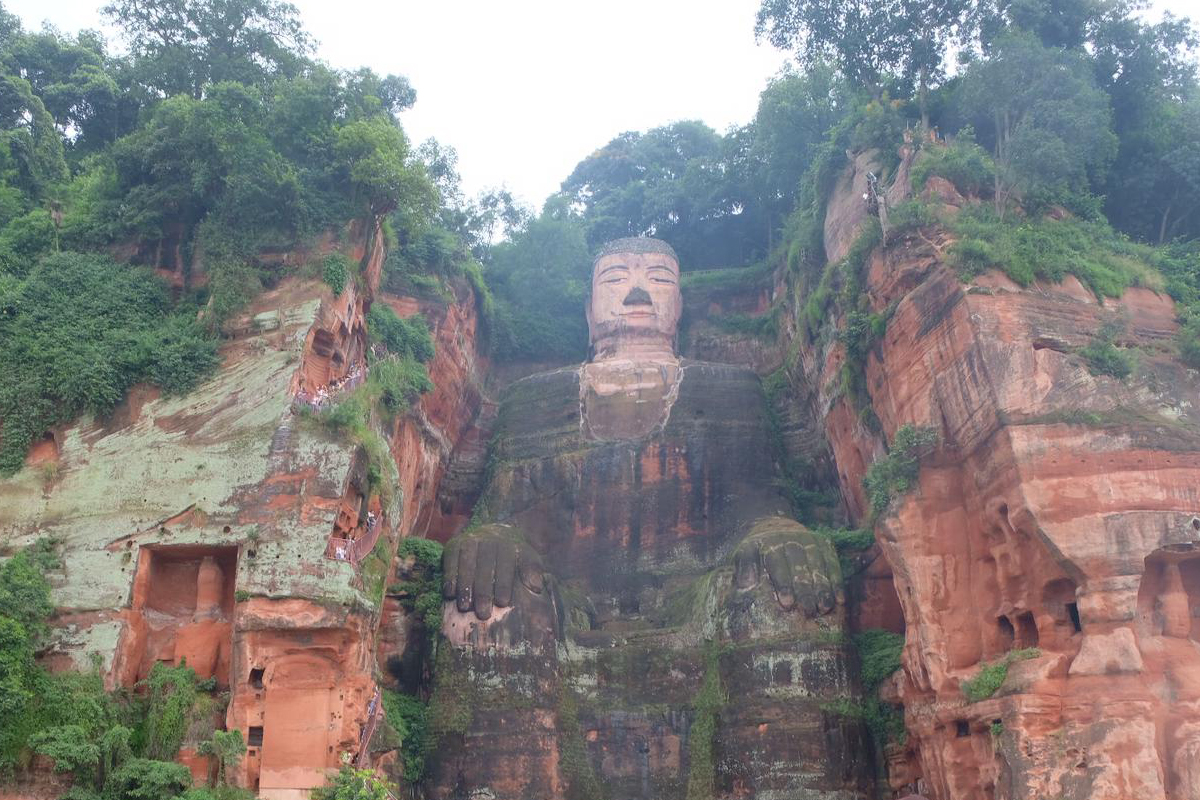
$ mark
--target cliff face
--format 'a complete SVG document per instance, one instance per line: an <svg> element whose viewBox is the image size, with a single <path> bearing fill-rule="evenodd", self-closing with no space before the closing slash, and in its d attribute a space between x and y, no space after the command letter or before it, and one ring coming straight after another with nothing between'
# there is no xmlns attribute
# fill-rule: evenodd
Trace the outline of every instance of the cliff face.
<svg viewBox="0 0 1200 800"><path fill-rule="evenodd" d="M54 433L54 445L30 457L42 464L0 483L0 528L13 548L47 535L59 539L64 567L53 579L54 640L45 658L52 667L88 669L90 655L99 653L108 685L132 686L156 663L187 664L231 693L225 724L241 730L250 747L234 779L265 797L303 798L340 764L341 753L360 754L375 698L380 620L389 620L384 591L399 539L429 525L438 485L454 444L478 410L474 306L466 293L457 303L425 309L438 347L430 368L436 389L393 423L370 422L391 448L399 477L389 493L371 490L365 449L295 412L293 396L351 375L365 355L365 315L384 258L379 236L361 236L346 251L361 262L364 289L351 285L337 298L320 282L290 278L256 300L222 349L223 365L217 375L185 398L163 398L150 388L137 388L108 420L85 420ZM374 298L412 314L405 298ZM190 742L181 754L204 776L203 759L188 755Z"/></svg>
<svg viewBox="0 0 1200 800"><path fill-rule="evenodd" d="M403 574L396 547L408 535L459 541L470 518L483 519L492 553L538 552L536 579L521 566L527 605L501 608L448 588L444 639L432 681L439 740L426 787L431 794L680 797L706 789L715 796L869 796L870 748L859 725L834 709L858 697L855 662L842 632L880 627L904 635L903 669L883 685L883 700L903 706L907 739L885 749L891 793L947 799L1200 800L1200 377L1174 357L1175 311L1169 299L1141 287L1101 302L1076 279L1021 287L996 271L963 282L946 261L952 234L935 224L895 235L869 253L862 273L867 310L887 316L886 330L860 362L850 363L835 314L813 336L797 328L806 293L763 274L751 281L695 274L685 292L683 349L686 359L660 428L619 442L581 439L586 426L623 431L638 414L588 403L575 367L517 381L487 397L483 386L502 382L475 348L480 326L473 293L460 286L449 303L379 293L380 238L357 230L348 249L366 279L337 298L318 282L287 278L232 325L220 373L184 399L139 386L111 417L57 429L30 454L31 468L0 484L0 529L9 548L49 535L60 540L64 567L52 577L58 610L47 664L82 669L97 652L110 687L135 685L157 663L186 663L231 693L223 722L250 742L235 780L269 798L302 798L349 754L361 756L379 719L378 684L428 688L426 633L388 585ZM769 580L743 585L735 571L744 543L770 540L758 523L784 508L778 484L841 496L821 512L829 519L869 520L863 477L906 424L934 429L940 443L921 463L914 489L893 501L873 525L877 544L855 558L845 598L809 617L784 607ZM370 453L294 410L294 397L350 375L366 353L364 314L372 301L427 318L435 343L430 392L394 420L369 420L396 469L386 492L372 487ZM877 159L865 154L848 166L829 201L823 238L831 261L846 256L869 217L862 195ZM1107 325L1138 366L1129 379L1093 375L1080 352ZM948 214L967 201L935 178L926 194ZM53 797L62 791L44 765L23 796ZM903 200L909 155L904 152L889 200ZM825 544L825 566L806 569L811 580L839 572ZM208 767L187 742L182 757L202 776ZM846 392L846 370L861 370L861 391ZM979 675L994 678L995 691L977 690ZM772 313L776 328L745 326Z"/></svg>
<svg viewBox="0 0 1200 800"><path fill-rule="evenodd" d="M869 623L898 628L894 605L898 598L906 639L902 671L888 688L905 709L907 744L888 748L892 788L917 786L936 799L1045 798L1200 798L1200 489L1200 411L1195 406L1200 380L1173 356L1174 310L1170 300L1147 289L1129 288L1120 300L1100 301L1075 278L1022 288L999 273L985 273L965 285L946 263L949 234L935 225L901 236L870 254L865 284L872 312L894 308L885 333L865 362L867 399L888 442L903 424L930 426L941 436L937 451L922 463L916 489L894 503L875 526L884 562L875 564L861 582L859 617ZM795 376L816 389L812 401L824 424L848 507L858 520L867 509L861 481L868 465L882 454L883 443L846 395L833 394L845 349L829 337L801 345ZM854 201L870 161L861 158L847 170L830 205L825 237L831 259L845 253L863 214ZM1092 375L1079 351L1107 322L1123 330L1116 343L1137 350L1137 370L1127 380ZM997 692L979 702L968 702L962 685L1015 648L1037 648L1013 660Z"/></svg>
<svg viewBox="0 0 1200 800"><path fill-rule="evenodd" d="M778 493L764 400L757 375L741 367L684 360L661 365L668 390L660 394L648 379L635 394L605 393L603 362L554 370L514 382L503 393L485 489L477 511L485 523L453 538L446 548L442 643L433 703L441 725L428 785L433 797L492 796L500 798L867 797L870 785L869 752L857 723L828 709L856 695L836 559L832 547L783 515L786 505Z"/></svg>

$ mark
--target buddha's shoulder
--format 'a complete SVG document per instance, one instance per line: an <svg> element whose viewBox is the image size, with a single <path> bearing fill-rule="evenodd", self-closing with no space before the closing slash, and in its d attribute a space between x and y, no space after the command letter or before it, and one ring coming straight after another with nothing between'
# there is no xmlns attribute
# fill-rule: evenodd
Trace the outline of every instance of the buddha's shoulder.
<svg viewBox="0 0 1200 800"><path fill-rule="evenodd" d="M533 374L514 381L501 391L500 396L501 424L509 435L539 434L552 430L560 431L565 435L579 428L579 364Z"/></svg>
<svg viewBox="0 0 1200 800"><path fill-rule="evenodd" d="M720 379L740 382L759 383L759 377L754 371L746 367L734 364L715 362L700 361L691 359L681 359L680 363L684 370L684 381L700 382L706 379Z"/></svg>
<svg viewBox="0 0 1200 800"><path fill-rule="evenodd" d="M514 381L503 390L502 397L504 402L519 402L557 397L577 398L584 364L575 364L526 376ZM725 382L741 385L757 385L761 381L754 371L744 366L726 363L701 361L683 358L678 361L683 371L682 384L686 386Z"/></svg>
<svg viewBox="0 0 1200 800"><path fill-rule="evenodd" d="M731 364L685 360L681 363L683 373L669 428L680 424L693 425L703 421L709 423L741 421L756 425L761 423L765 406L761 382L756 373L747 368Z"/></svg>
<svg viewBox="0 0 1200 800"><path fill-rule="evenodd" d="M577 398L580 380L581 364L575 364L555 369L541 372L525 376L513 381L504 388L501 395L503 402L524 400L555 393L570 392Z"/></svg>

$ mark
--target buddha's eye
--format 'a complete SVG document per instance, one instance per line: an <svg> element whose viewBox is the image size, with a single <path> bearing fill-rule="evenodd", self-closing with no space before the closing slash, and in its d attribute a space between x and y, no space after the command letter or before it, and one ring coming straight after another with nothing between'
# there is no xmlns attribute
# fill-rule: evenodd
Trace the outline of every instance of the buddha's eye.
<svg viewBox="0 0 1200 800"><path fill-rule="evenodd" d="M657 284L672 285L676 282L672 279L663 277L654 277L650 280Z"/></svg>

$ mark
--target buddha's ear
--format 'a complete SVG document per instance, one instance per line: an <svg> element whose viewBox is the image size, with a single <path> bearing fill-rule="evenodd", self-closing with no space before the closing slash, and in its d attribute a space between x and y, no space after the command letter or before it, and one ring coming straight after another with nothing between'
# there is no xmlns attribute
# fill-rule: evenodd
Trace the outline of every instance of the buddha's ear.
<svg viewBox="0 0 1200 800"><path fill-rule="evenodd" d="M593 295L589 292L586 297L585 302L585 317L588 329L589 345L590 350L594 345L594 321L592 309Z"/></svg>

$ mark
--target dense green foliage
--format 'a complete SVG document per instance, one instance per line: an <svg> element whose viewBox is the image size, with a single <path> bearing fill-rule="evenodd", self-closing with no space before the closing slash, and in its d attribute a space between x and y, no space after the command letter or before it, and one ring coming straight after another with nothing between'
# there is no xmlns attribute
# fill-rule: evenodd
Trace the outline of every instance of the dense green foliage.
<svg viewBox="0 0 1200 800"><path fill-rule="evenodd" d="M529 221L525 227L491 249L487 277L497 302L496 323L493 330L493 350L499 358L517 360L555 359L564 361L583 360L587 354L587 330L583 310L590 285L592 261L583 222L548 204L548 211Z"/></svg>
<svg viewBox="0 0 1200 800"><path fill-rule="evenodd" d="M579 163L563 183L562 194L572 206L581 207L589 247L594 248L611 239L651 233L676 245L681 262L689 268L705 268L743 263L765 254L754 245L757 232L753 226L755 214L734 213L744 199L748 205L755 201L730 186L726 176L735 161L748 158L745 134L723 137L699 121L684 121L641 133L625 132Z"/></svg>
<svg viewBox="0 0 1200 800"><path fill-rule="evenodd" d="M142 380L155 383L171 394L188 391L217 364L215 344L207 338L185 308L173 309L164 284L147 269L122 266L105 257L65 253L41 259L24 280L0 287L0 358L9 372L0 393L0 417L3 421L3 439L0 448L0 474L10 474L21 467L28 446L48 428L86 411L98 414L109 413L131 385Z"/></svg>
<svg viewBox="0 0 1200 800"><path fill-rule="evenodd" d="M413 537L402 540L397 556L403 559L413 558L414 579L396 584L391 591L401 595L401 606L415 615L431 638L435 638L441 626L442 600L442 545L434 540Z"/></svg>
<svg viewBox="0 0 1200 800"><path fill-rule="evenodd" d="M1200 369L1200 239L1189 244L1178 244L1162 249L1155 264L1166 280L1166 289L1178 304L1182 325L1177 340L1182 358L1189 367Z"/></svg>
<svg viewBox="0 0 1200 800"><path fill-rule="evenodd" d="M398 547L398 557L403 562L412 561L407 578L388 587L389 594L398 596L401 607L414 617L429 642L429 652L433 652L441 629L442 611L442 545L433 540L408 536ZM423 777L426 761L435 745L429 703L419 697L392 690L384 690L383 700L387 721L400 736L404 778L413 785Z"/></svg>
<svg viewBox="0 0 1200 800"><path fill-rule="evenodd" d="M235 729L230 731L214 731L210 740L199 743L197 750L199 754L213 757L217 764L216 780L218 784L225 784L227 774L237 766L247 749L240 730Z"/></svg>
<svg viewBox="0 0 1200 800"><path fill-rule="evenodd" d="M1128 286L1162 287L1154 266L1159 259L1152 248L1131 242L1103 222L1090 222L1078 219L1001 220L989 207L966 208L949 226L959 239L949 250L950 261L967 278L988 269L998 268L1020 285L1027 286L1037 279L1060 281L1068 275L1074 275L1099 297L1119 297Z"/></svg>
<svg viewBox="0 0 1200 800"><path fill-rule="evenodd" d="M864 689L869 692L875 692L883 682L901 667L900 658L904 643L904 636L879 629L868 629L854 636L854 642L859 654L861 665L861 675Z"/></svg>
<svg viewBox="0 0 1200 800"><path fill-rule="evenodd" d="M29 33L0 8L0 360L17 372L0 392L0 476L17 470L29 445L53 426L86 411L107 414L135 381L150 381L175 394L190 390L216 363L214 337L224 322L284 273L257 258L261 251L294 248L330 232L341 233L350 222L397 214L416 221L434 216L438 193L394 118L416 98L405 79L362 71L340 73L312 60L310 41L292 5L278 0L116 0L104 10L129 48L118 56L93 32L70 37L49 28ZM355 276L343 256L332 255L322 273L338 294ZM163 267L181 275L185 290L175 301L144 266ZM109 252L120 252L131 264L114 264Z"/></svg>
<svg viewBox="0 0 1200 800"><path fill-rule="evenodd" d="M410 358L422 363L426 362L434 355L434 345L428 325L422 316L418 315L405 319L398 316L392 308L384 303L380 302L372 304L367 316L368 331L371 341L381 344L392 354L401 358Z"/></svg>
<svg viewBox="0 0 1200 800"><path fill-rule="evenodd" d="M403 774L406 781L415 784L423 778L426 761L433 747L430 725L428 704L415 697L394 690L383 690L382 697L387 721L401 738L401 757L403 761Z"/></svg>
<svg viewBox="0 0 1200 800"><path fill-rule="evenodd" d="M920 458L929 453L937 444L939 438L935 429L904 424L896 432L887 455L875 461L868 469L863 481L871 506L872 513L876 515L886 511L892 500L910 490L918 477Z"/></svg>
<svg viewBox="0 0 1200 800"><path fill-rule="evenodd" d="M992 177L1001 204L1014 192L1025 202L1102 202L1111 222L1121 231L1161 244L1175 237L1194 238L1200 231L1200 97L1192 55L1197 33L1187 20L1168 16L1152 22L1140 0L1062 2L1039 0L1005 3L965 0L920 4L886 1L866 5L845 0L762 0L756 30L776 46L795 50L810 70L826 60L834 64L851 87L879 97L884 90L901 99L915 96L922 120L951 132L971 123L998 162ZM957 73L948 68L951 55L966 66Z"/></svg>
<svg viewBox="0 0 1200 800"><path fill-rule="evenodd" d="M323 280L333 290L334 296L340 296L344 290L350 277L350 272L347 259L339 252L328 256L323 260L321 274Z"/></svg>
<svg viewBox="0 0 1200 800"><path fill-rule="evenodd" d="M389 789L386 783L378 778L371 769L357 769L344 765L334 777L332 783L328 786L312 790L312 800L388 800Z"/></svg>
<svg viewBox="0 0 1200 800"><path fill-rule="evenodd" d="M879 629L867 629L855 635L853 641L859 657L864 698L861 704L861 717L880 746L890 742L904 743L906 733L901 709L880 701L879 692L882 683L900 668L904 639L902 635Z"/></svg>
<svg viewBox="0 0 1200 800"><path fill-rule="evenodd" d="M169 667L161 663L155 663L145 683L146 694L145 698L148 708L145 726L137 731L141 735L134 740L149 759L170 759L176 755L185 737L193 708L196 704L199 688L194 672L184 664L176 667ZM207 687L211 691L214 683L210 681Z"/></svg>
<svg viewBox="0 0 1200 800"><path fill-rule="evenodd" d="M916 79L922 108L926 109L929 84L942 76L943 50L953 41L962 41L970 36L976 19L970 0L940 0L936 2L918 3L884 0L864 4L855 0L763 0L757 17L756 33L767 37L776 46L789 49L795 48L803 61L810 65L819 64L823 58L832 61L853 85L865 89L878 99L889 80L910 84Z"/></svg>
<svg viewBox="0 0 1200 800"><path fill-rule="evenodd" d="M0 778L9 778L28 765L33 753L53 758L55 772L73 772L74 782L69 797L111 800L170 800L191 788L191 775L186 767L171 762L187 734L211 723L219 709L212 695L213 681L198 682L193 671L184 665L172 668L157 663L137 694L105 692L97 658L94 672L68 672L51 674L36 664L33 658L53 609L46 573L60 568L53 541L43 540L19 552L0 565ZM244 750L239 732L214 731L211 740L223 765L232 764L236 754Z"/></svg>
<svg viewBox="0 0 1200 800"><path fill-rule="evenodd" d="M1027 648L1010 651L1000 658L983 665L974 677L963 682L961 688L969 703L979 702L993 696L999 689L1007 677L1009 668L1013 662L1040 657L1041 651L1036 648Z"/></svg>
<svg viewBox="0 0 1200 800"><path fill-rule="evenodd" d="M1117 149L1117 139L1111 130L1111 113L1107 96L1097 85L1085 54L1045 46L1031 34L1014 31L996 42L988 58L970 65L959 89L960 113L992 146L995 158L993 189L996 211L1002 218L1013 195L1032 200L1060 200L1101 185Z"/></svg>
<svg viewBox="0 0 1200 800"><path fill-rule="evenodd" d="M923 189L931 176L938 176L950 181L961 194L968 196L978 196L990 187L995 178L995 165L989 154L975 142L972 128L962 130L946 147L923 148L911 171L912 187L919 192Z"/></svg>
<svg viewBox="0 0 1200 800"><path fill-rule="evenodd" d="M1079 354L1084 358L1090 372L1094 375L1105 375L1120 379L1128 377L1133 369L1133 360L1130 354L1116 346L1115 339L1120 330L1120 326L1110 323L1104 325L1093 340L1079 350Z"/></svg>

